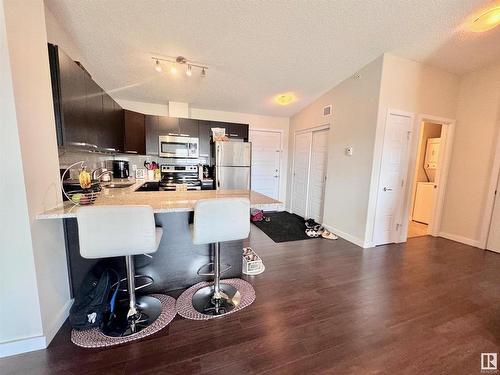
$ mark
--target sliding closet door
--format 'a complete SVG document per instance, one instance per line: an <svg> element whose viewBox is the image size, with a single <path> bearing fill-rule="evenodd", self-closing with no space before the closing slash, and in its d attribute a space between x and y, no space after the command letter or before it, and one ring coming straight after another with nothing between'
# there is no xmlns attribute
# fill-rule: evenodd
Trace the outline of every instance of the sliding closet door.
<svg viewBox="0 0 500 375"><path fill-rule="evenodd" d="M322 223L323 219L324 196L325 190L325 185L327 173L328 147L328 137L329 129L317 131L312 132L311 165L309 177L309 184L307 217L313 219L317 222Z"/></svg>
<svg viewBox="0 0 500 375"><path fill-rule="evenodd" d="M309 171L309 166L311 150L312 136L311 132L304 133L295 134L294 162L293 169L292 195L291 211L300 216L305 217L307 208L308 185Z"/></svg>

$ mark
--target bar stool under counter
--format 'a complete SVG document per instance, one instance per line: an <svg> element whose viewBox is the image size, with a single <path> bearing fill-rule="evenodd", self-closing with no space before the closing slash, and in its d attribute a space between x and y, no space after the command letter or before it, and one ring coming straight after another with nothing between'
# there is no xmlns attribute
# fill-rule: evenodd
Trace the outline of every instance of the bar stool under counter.
<svg viewBox="0 0 500 375"><path fill-rule="evenodd" d="M201 288L195 292L192 298L192 305L198 313L209 315L218 316L226 314L238 306L241 298L240 293L235 286L228 283L221 282L220 242L240 240L245 239L249 236L250 228L249 214L250 210L250 201L245 198L225 198L221 199L209 199L197 201L194 208L194 219L192 227L192 235L193 243L199 245L213 244L213 259L212 266L213 272L206 274L214 277L213 285L209 285Z"/></svg>
<svg viewBox="0 0 500 375"><path fill-rule="evenodd" d="M124 256L126 264L128 299L128 311L126 305L121 321L126 321L122 326L114 327L112 331L103 333L109 336L117 336L121 337L137 333L155 322L162 311L162 305L159 299L149 296L142 296L136 297L136 291L135 280L143 275L135 275L133 255L153 253L157 251L163 233L162 229L156 227L153 211L150 206L94 206L79 208L76 215L77 217L80 251L82 257L91 259Z"/></svg>

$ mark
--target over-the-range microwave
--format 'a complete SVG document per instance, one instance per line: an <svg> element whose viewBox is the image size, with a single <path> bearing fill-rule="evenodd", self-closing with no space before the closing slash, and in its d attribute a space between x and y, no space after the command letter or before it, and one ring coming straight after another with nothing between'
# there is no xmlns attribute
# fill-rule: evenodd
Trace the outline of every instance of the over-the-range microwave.
<svg viewBox="0 0 500 375"><path fill-rule="evenodd" d="M199 158L199 139L191 137L183 136L176 136L169 135L165 136L159 136L159 157L182 158Z"/></svg>

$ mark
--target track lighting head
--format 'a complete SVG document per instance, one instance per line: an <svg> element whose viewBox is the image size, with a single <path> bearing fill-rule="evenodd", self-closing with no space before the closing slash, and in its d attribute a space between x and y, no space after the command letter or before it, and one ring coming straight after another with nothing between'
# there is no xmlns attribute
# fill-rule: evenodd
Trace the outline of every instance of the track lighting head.
<svg viewBox="0 0 500 375"><path fill-rule="evenodd" d="M162 67L159 61L160 60L156 60L155 65L155 70L158 72L162 72Z"/></svg>
<svg viewBox="0 0 500 375"><path fill-rule="evenodd" d="M201 77L204 78L205 78L207 74L206 73L206 69L207 68L203 67L201 73Z"/></svg>

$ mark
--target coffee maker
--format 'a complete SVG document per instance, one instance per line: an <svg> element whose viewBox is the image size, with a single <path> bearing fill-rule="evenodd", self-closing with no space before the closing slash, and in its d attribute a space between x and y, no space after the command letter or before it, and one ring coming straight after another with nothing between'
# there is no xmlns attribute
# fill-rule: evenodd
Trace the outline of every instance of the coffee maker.
<svg viewBox="0 0 500 375"><path fill-rule="evenodd" d="M114 160L113 163L113 178L128 178L129 176L129 163L128 161L120 160Z"/></svg>

